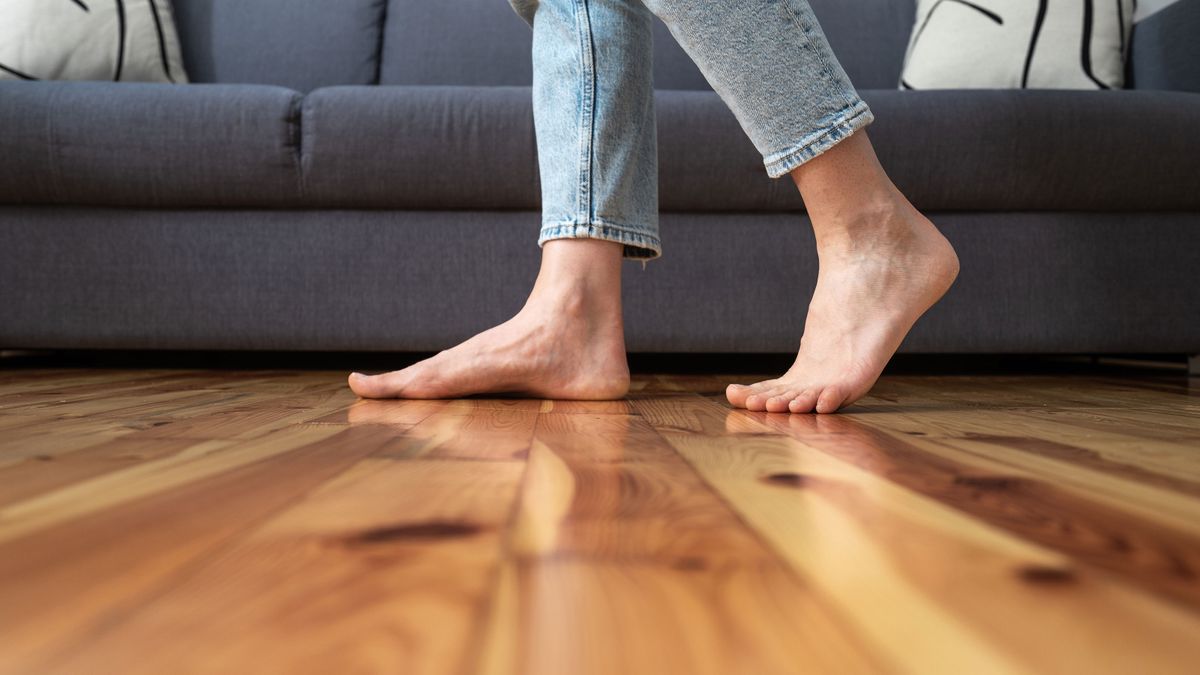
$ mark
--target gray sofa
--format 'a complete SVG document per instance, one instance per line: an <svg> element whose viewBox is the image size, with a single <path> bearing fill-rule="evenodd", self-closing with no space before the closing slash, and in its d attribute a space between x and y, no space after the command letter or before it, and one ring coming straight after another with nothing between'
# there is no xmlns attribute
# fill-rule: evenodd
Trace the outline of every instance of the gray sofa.
<svg viewBox="0 0 1200 675"><path fill-rule="evenodd" d="M190 84L0 82L0 347L427 351L444 348L510 316L519 308L536 272L539 188L530 96L530 29L503 0L255 0L174 0ZM900 188L943 229L959 250L963 269L955 289L912 331L903 352L1200 354L1200 0L1186 0L1139 24L1132 41L1131 91L899 91L895 88L914 11L912 0L812 0L832 45L878 119L868 130L884 164ZM795 350L817 265L801 202L789 180L771 181L734 118L660 24L655 49L664 257L644 267L629 261L624 288L629 349L640 352L783 352Z"/></svg>

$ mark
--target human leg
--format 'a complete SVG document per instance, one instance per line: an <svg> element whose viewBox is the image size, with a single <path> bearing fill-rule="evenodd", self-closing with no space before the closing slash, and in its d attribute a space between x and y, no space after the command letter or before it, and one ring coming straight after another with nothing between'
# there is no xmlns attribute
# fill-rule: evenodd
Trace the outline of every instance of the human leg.
<svg viewBox="0 0 1200 675"><path fill-rule="evenodd" d="M804 197L816 237L820 269L816 289L808 307L804 331L795 362L782 377L745 386L730 385L726 397L736 406L775 412L834 412L867 394L915 321L947 291L958 273L958 261L952 247L940 233L890 182L876 158L865 131L859 131L821 156L792 170L792 177Z"/></svg>
<svg viewBox="0 0 1200 675"><path fill-rule="evenodd" d="M801 193L816 235L821 270L795 364L784 376L747 386L730 385L726 396L734 406L779 412L832 412L856 400L870 389L916 319L947 290L958 272L958 261L948 242L896 189L878 162L864 129L874 118L834 56L806 0L644 0L651 11L660 17L728 106L762 155L767 174L775 179L789 173Z"/></svg>
<svg viewBox="0 0 1200 675"><path fill-rule="evenodd" d="M505 392L560 399L606 399L622 397L628 388L621 309L620 274L622 257L649 259L661 253L657 230L657 173L653 102L650 67L650 14L641 4L627 0L512 0L515 9L534 27L534 113L542 187L543 217L538 243L542 248L542 263L536 283L524 307L510 320L406 369L375 376L352 374L348 382L355 393L368 398L452 398L476 393Z"/></svg>
<svg viewBox="0 0 1200 675"><path fill-rule="evenodd" d="M480 393L501 392L556 399L610 399L623 397L628 388L629 376L626 362L620 300L620 270L622 251L620 243L591 239L563 239L545 243L541 267L533 289L523 308L511 319L456 346L402 370L374 376L352 374L348 382L356 394L368 398L445 399Z"/></svg>

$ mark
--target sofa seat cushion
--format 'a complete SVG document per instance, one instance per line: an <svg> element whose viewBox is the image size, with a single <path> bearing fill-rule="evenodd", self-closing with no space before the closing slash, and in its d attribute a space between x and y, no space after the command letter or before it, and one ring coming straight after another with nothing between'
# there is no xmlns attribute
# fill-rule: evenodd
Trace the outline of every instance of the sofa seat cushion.
<svg viewBox="0 0 1200 675"><path fill-rule="evenodd" d="M868 134L896 185L920 208L927 210L1007 211L1052 210L1112 211L1183 210L1200 208L1200 192L1193 183L1200 172L1200 134L1195 134L1195 121L1200 118L1200 95L1165 92L1133 92L966 90L921 91L863 90L877 117ZM303 108L303 162L307 205L349 208L538 208L537 149L528 87L383 86L322 88L306 96ZM657 96L661 209L665 211L763 211L803 209L803 204L789 179L769 180L759 155L716 93L699 91L658 91Z"/></svg>
<svg viewBox="0 0 1200 675"><path fill-rule="evenodd" d="M0 82L0 204L77 204L152 207L209 206L284 206L296 204L299 196L298 117L301 95L289 89L260 85L181 85L142 83L58 82Z"/></svg>

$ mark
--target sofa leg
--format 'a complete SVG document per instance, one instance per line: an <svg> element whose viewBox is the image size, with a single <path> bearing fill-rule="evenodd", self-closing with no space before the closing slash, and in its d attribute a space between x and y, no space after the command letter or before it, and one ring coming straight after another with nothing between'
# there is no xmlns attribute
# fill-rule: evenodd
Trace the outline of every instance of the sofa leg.
<svg viewBox="0 0 1200 675"><path fill-rule="evenodd" d="M1190 377L1200 377L1200 354L1188 355L1188 373Z"/></svg>

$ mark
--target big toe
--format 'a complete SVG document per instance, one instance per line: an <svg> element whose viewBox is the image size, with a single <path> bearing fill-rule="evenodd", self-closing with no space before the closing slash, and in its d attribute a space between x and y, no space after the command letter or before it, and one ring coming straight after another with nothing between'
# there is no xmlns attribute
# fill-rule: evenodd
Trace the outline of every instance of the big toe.
<svg viewBox="0 0 1200 675"><path fill-rule="evenodd" d="M348 378L349 387L359 396L365 398L393 398L398 396L402 388L398 371L372 376L359 373L352 373Z"/></svg>
<svg viewBox="0 0 1200 675"><path fill-rule="evenodd" d="M754 409L755 404L759 406L770 396L764 396L764 393L775 388L777 380L764 380L750 385L732 384L727 387L726 396L730 403L736 407Z"/></svg>
<svg viewBox="0 0 1200 675"><path fill-rule="evenodd" d="M751 395L753 391L750 386L738 384L729 384L726 390L726 397L730 404L736 407L745 407L747 397Z"/></svg>

